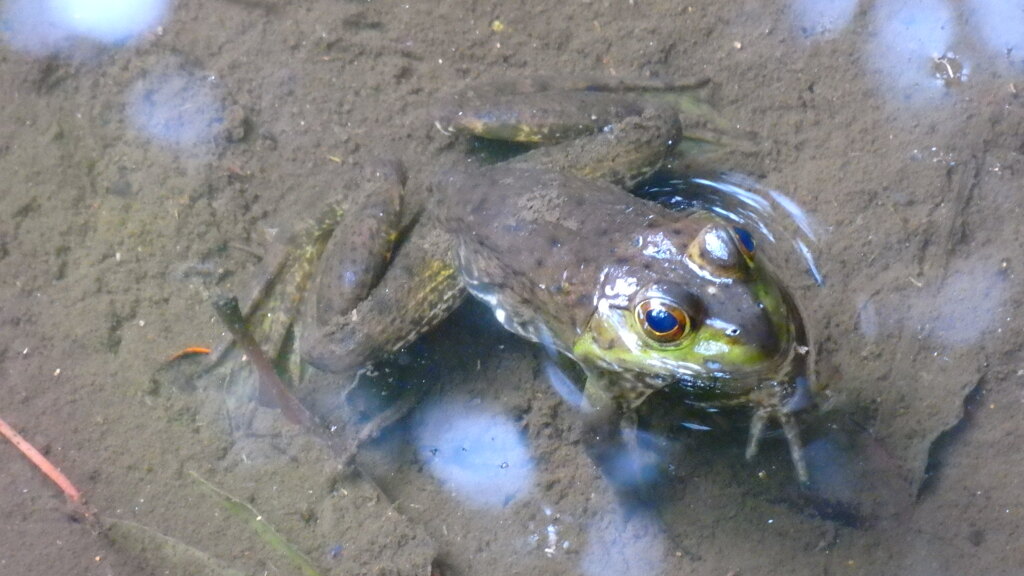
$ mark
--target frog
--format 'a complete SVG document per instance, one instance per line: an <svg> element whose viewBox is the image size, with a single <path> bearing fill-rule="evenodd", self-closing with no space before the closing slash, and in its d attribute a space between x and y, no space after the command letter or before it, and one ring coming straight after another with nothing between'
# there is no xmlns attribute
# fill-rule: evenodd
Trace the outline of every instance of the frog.
<svg viewBox="0 0 1024 576"><path fill-rule="evenodd" d="M670 387L683 391L688 405L706 410L740 407L751 414L746 457L754 458L769 423L777 423L785 435L797 481L809 481L796 415L814 404L813 353L796 299L758 252L755 236L745 227L706 210L672 211L629 193L630 189L660 167L686 137L680 109L658 96L701 87L707 82L529 79L471 87L451 97L435 114L434 124L446 137L491 140L526 145L526 152L493 164L469 160L441 169L425 179L429 199L412 218L402 212L408 177L399 161L373 163L366 175L366 203L353 209L331 206L303 237L318 249L304 249L303 270L310 284L303 295L288 298L303 325L295 339L301 364L336 374L359 369L404 348L440 323L469 296L483 303L505 329L575 364L583 375L581 411L586 435L594 439L616 433L624 445L635 446L638 408L655 392Z"/></svg>

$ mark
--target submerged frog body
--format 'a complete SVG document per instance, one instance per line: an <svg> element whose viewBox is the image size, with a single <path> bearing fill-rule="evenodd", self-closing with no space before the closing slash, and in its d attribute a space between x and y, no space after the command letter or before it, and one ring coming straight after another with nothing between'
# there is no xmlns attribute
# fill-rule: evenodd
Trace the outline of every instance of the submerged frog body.
<svg viewBox="0 0 1024 576"><path fill-rule="evenodd" d="M405 181L397 168L375 170L371 178L381 189L365 212L386 215L387 224L369 224L374 231L332 235L317 273L317 285L306 306L309 325L301 330L302 359L321 369L341 372L403 347L446 316L467 292L485 303L507 329L575 360L587 375L584 393L588 422L621 422L627 440L635 423L634 411L652 392L668 386L681 386L691 404L711 408L738 406L753 410L748 456L754 455L766 421L778 421L786 434L799 481L808 481L794 413L810 404L810 350L802 319L789 293L758 258L751 233L707 212L676 213L628 194L623 188L653 171L683 136L676 110L644 100L621 85L591 84L571 87L517 86L462 94L438 121L441 130L541 145L503 164L446 170L432 180L433 200L387 268L383 265L398 227L396 195ZM644 91L678 88L645 84Z"/></svg>

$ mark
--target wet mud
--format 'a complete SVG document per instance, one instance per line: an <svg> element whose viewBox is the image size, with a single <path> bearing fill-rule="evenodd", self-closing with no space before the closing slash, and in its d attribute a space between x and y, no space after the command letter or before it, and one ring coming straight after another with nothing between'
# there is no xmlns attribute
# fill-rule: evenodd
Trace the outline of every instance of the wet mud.
<svg viewBox="0 0 1024 576"><path fill-rule="evenodd" d="M1024 400L1022 237L1021 59L988 10L974 3L860 1L843 14L801 2L596 1L571 3L179 1L134 41L111 46L78 37L29 49L7 2L0 31L0 347L0 415L56 462L104 516L139 523L245 574L301 574L194 479L193 472L258 511L323 574L1013 574L1019 571L1024 508L1021 407ZM276 239L335 197L360 199L363 168L380 158L401 158L410 174L427 174L464 156L467 145L438 131L431 119L444 94L468 85L540 75L643 79L710 77L703 94L741 145L699 163L700 172L734 171L793 200L809 218L819 284L801 256L781 245L771 256L800 303L815 345L822 406L802 420L814 487L798 491L782 436L771 434L754 462L744 460L746 415L699 416L685 421L652 405L642 416L666 465L654 499L639 504L588 459L576 414L551 385L551 364L542 350L503 331L484 307L472 303L385 369L423 392L422 404L341 470L330 449L271 410L238 402L221 382L167 373L166 359L186 346L216 344L223 335L209 302L215 293L244 293ZM0 442L0 574L191 574L186 565L125 544L71 518L61 495L10 446ZM339 382L321 373L302 395L327 404ZM365 386L354 401L369 414L394 393ZM483 481L469 474L481 463L447 456L483 455ZM938 38L893 24L956 32ZM413 186L411 203L424 202L424 188Z"/></svg>

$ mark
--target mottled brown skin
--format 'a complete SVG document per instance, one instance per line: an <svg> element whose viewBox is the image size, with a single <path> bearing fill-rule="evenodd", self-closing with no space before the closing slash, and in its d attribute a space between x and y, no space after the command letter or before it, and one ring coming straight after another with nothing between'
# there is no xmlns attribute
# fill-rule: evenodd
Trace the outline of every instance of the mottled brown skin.
<svg viewBox="0 0 1024 576"><path fill-rule="evenodd" d="M595 438L608 436L609 423L621 420L628 449L635 424L634 409L654 390L674 384L689 391L696 406L750 406L754 412L748 455L755 453L766 420L779 420L787 434L799 480L808 481L793 413L810 403L810 353L801 317L789 294L754 255L752 242L733 226L708 213L674 213L625 193L624 189L656 169L683 136L677 110L641 97L624 84L584 84L556 87L547 81L465 92L455 97L436 122L441 131L538 144L536 149L499 165L444 170L431 181L433 200L379 279L364 283L350 272L362 269L375 276L381 268L359 264L343 234L330 238L318 271L319 285L307 301L304 326L300 332L302 358L319 369L340 372L356 369L407 344L439 322L469 293L489 305L505 328L574 359L588 376L584 403ZM400 169L375 173L385 192L402 186ZM390 242L377 245L357 234L361 253L390 253ZM381 218L396 223L397 201L381 202ZM680 90L680 85L647 83L639 88L645 92ZM677 328L667 341L654 327L674 320ZM660 316L646 316L652 304ZM396 224L378 226L387 233Z"/></svg>

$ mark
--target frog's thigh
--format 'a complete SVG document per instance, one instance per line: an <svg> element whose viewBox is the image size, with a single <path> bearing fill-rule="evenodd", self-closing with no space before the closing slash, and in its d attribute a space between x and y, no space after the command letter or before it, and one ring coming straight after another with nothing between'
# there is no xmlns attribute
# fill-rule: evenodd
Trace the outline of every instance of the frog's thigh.
<svg viewBox="0 0 1024 576"><path fill-rule="evenodd" d="M401 203L405 180L403 169L397 161L381 161L367 168L365 179L368 185L363 201L347 212L340 225L341 229L332 233L317 266L314 288L307 302L306 317L314 322L324 324L341 315L351 312L370 292L380 280L386 268L401 226Z"/></svg>
<svg viewBox="0 0 1024 576"><path fill-rule="evenodd" d="M306 328L301 336L301 352L304 359L316 368L333 372L342 372L361 367L410 343L445 318L464 298L465 292L451 259L452 238L430 219L421 220L392 261L380 281L363 301L350 312Z"/></svg>

